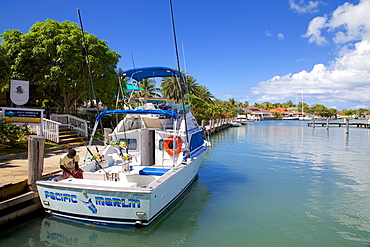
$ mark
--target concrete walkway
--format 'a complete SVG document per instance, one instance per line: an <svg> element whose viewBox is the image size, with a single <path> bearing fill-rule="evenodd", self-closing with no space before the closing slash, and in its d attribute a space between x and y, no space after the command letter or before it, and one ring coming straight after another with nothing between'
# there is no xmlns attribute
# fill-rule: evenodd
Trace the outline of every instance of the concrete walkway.
<svg viewBox="0 0 370 247"><path fill-rule="evenodd" d="M25 186L27 184L28 174L28 153L22 153L20 154L10 155L4 156L0 156L0 192L8 193L3 191L8 189L13 185ZM59 164L59 159L62 154L66 152L68 147L61 147L57 148L46 149L44 155L44 162L43 175L51 174L60 171ZM85 146L77 146L79 147L74 147L79 155L81 160L80 164L81 164L86 154L87 150ZM105 146L99 145L95 145L101 153L104 147ZM92 146L91 150L94 154L98 154L97 153L95 146ZM5 194L1 193L2 197Z"/></svg>

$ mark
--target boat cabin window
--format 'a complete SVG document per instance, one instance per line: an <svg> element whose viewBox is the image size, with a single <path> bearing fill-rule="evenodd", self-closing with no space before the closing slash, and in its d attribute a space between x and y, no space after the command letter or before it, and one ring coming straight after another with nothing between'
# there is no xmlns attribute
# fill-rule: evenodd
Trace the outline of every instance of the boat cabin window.
<svg viewBox="0 0 370 247"><path fill-rule="evenodd" d="M121 139L118 141L123 142L125 142L127 147L128 147L128 150L137 150L137 140L135 139Z"/></svg>

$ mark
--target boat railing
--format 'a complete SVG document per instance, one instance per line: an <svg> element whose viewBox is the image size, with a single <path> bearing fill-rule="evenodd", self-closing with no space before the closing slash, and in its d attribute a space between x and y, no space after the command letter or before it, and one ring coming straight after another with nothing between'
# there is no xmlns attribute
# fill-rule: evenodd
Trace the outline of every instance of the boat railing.
<svg viewBox="0 0 370 247"><path fill-rule="evenodd" d="M87 137L88 135L88 121L68 114L64 114L54 115L56 114L52 115L51 114L50 118L55 121L74 129L76 132L82 136Z"/></svg>

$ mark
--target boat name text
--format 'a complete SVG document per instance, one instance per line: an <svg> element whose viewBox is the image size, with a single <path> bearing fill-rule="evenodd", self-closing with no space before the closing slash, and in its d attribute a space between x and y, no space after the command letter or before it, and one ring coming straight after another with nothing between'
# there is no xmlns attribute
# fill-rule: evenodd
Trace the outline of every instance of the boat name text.
<svg viewBox="0 0 370 247"><path fill-rule="evenodd" d="M95 204L101 206L115 207L130 208L140 208L141 204L140 200L136 199L125 199L119 198L99 197L95 197ZM49 198L52 200L67 202L72 203L78 203L78 200L76 195L71 194L54 192L50 191L44 191L45 197L46 199Z"/></svg>
<svg viewBox="0 0 370 247"><path fill-rule="evenodd" d="M140 208L140 204L141 204L140 200L136 199L126 199L101 197L95 197L96 206L97 205L114 207L118 207L135 208L135 207Z"/></svg>
<svg viewBox="0 0 370 247"><path fill-rule="evenodd" d="M53 200L62 201L66 202L77 203L77 197L78 196L74 195L63 193L54 192L44 191L46 200L48 198L49 198Z"/></svg>

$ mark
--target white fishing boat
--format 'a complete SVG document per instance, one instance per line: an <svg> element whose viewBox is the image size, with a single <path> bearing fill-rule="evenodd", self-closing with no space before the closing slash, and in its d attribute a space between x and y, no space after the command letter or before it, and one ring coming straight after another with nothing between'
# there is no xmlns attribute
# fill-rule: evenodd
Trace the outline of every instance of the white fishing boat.
<svg viewBox="0 0 370 247"><path fill-rule="evenodd" d="M236 122L239 123L243 125L247 125L248 121L247 116L244 114L238 114L236 118Z"/></svg>
<svg viewBox="0 0 370 247"><path fill-rule="evenodd" d="M92 138L100 120L107 115L125 114L125 117L118 124L110 135L111 140L102 153L93 156L91 149L92 139L89 144L86 160L80 167L84 172L83 179L71 178L64 178L61 173L47 179L36 182L41 202L46 211L54 216L96 224L121 226L126 225L133 225L139 228L150 224L185 192L195 179L203 156L210 147L210 142L204 139L200 128L189 107L185 105L158 106L148 103L139 108L124 110L106 110L97 115ZM180 79L182 74L170 68L162 67L149 67L129 70L121 73L124 77L134 79L138 82L144 79L154 77L173 77Z"/></svg>

